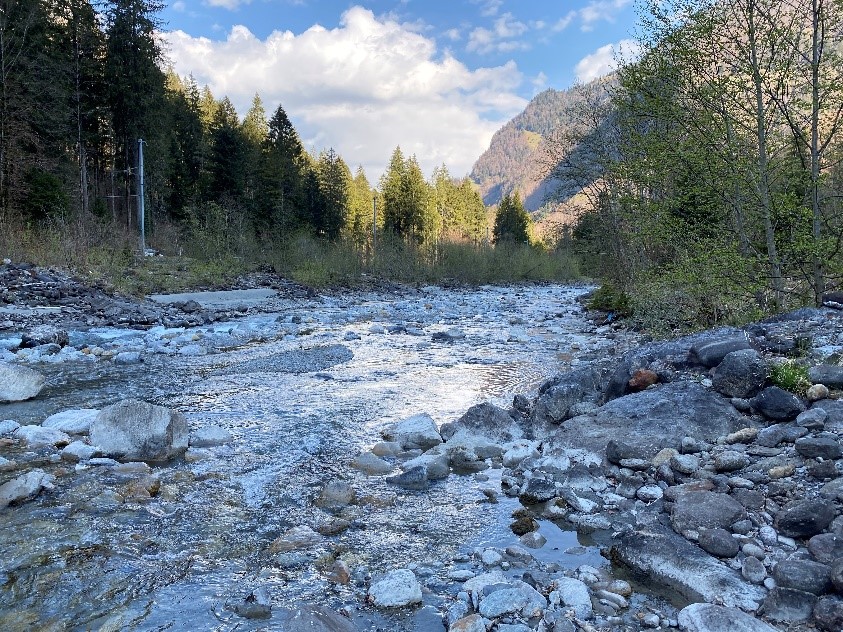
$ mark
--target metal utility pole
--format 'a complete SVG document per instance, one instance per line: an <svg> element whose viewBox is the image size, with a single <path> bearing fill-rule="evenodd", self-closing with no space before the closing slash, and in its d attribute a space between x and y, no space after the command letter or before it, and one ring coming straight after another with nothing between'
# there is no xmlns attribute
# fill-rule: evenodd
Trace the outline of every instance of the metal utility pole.
<svg viewBox="0 0 843 632"><path fill-rule="evenodd" d="M143 150L144 139L138 139L138 221L140 237L140 242L141 256L145 255L146 248L145 245L145 228L144 219L145 215L144 202L144 173Z"/></svg>
<svg viewBox="0 0 843 632"><path fill-rule="evenodd" d="M372 249L373 269L374 267L374 262L376 243L376 234L377 212L377 196L373 194L373 225L372 229L373 237L372 245Z"/></svg>

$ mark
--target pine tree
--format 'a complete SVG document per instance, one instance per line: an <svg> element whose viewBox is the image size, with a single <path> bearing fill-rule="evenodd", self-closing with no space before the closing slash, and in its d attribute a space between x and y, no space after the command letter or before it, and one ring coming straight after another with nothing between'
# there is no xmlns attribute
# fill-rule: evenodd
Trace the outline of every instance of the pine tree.
<svg viewBox="0 0 843 632"><path fill-rule="evenodd" d="M244 158L246 150L246 143L241 131L237 114L231 101L226 97L220 104L215 116L211 132L211 149L209 157L209 172L210 178L208 193L212 200L219 201L226 198L231 201L240 201L245 190L245 179Z"/></svg>
<svg viewBox="0 0 843 632"><path fill-rule="evenodd" d="M320 217L314 218L314 228L317 234L322 234L332 241L338 237L349 213L349 202L351 186L351 176L349 168L339 155L332 148L327 152L323 152L319 158L317 168L322 196L324 203L323 213Z"/></svg>
<svg viewBox="0 0 843 632"><path fill-rule="evenodd" d="M493 231L493 241L495 245L508 244L530 244L530 237L531 219L524 209L517 191L511 195L504 195L497 209Z"/></svg>
<svg viewBox="0 0 843 632"><path fill-rule="evenodd" d="M284 230L293 230L308 219L304 211L303 190L307 173L307 157L298 135L280 103L269 122L267 135L263 145L263 161L260 188L260 215L258 223L261 228L280 228Z"/></svg>

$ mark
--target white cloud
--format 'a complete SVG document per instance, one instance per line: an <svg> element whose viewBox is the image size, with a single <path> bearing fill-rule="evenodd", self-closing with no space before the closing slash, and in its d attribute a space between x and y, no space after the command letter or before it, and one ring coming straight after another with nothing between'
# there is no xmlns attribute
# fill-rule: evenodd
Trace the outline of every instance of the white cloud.
<svg viewBox="0 0 843 632"><path fill-rule="evenodd" d="M205 4L210 6L221 7L226 9L233 10L237 9L241 4L249 4L252 0L205 0Z"/></svg>
<svg viewBox="0 0 843 632"><path fill-rule="evenodd" d="M445 35L449 40L453 41L457 41L461 39L461 35L460 30L456 28L453 28L446 31Z"/></svg>
<svg viewBox="0 0 843 632"><path fill-rule="evenodd" d="M485 17L491 17L497 15L498 11L503 4L503 0L473 0L473 4L481 4L481 15Z"/></svg>
<svg viewBox="0 0 843 632"><path fill-rule="evenodd" d="M181 12L185 12L186 10L186 4L182 0L178 0L172 4L171 7L174 11Z"/></svg>
<svg viewBox="0 0 843 632"><path fill-rule="evenodd" d="M631 2L631 0L594 0L577 12L581 22L581 29L584 31L590 31L594 29L596 23L602 21L613 22L615 14Z"/></svg>
<svg viewBox="0 0 843 632"><path fill-rule="evenodd" d="M491 30L481 27L474 28L469 35L469 41L466 47L467 50L484 54L495 51L500 52L506 52L514 50L525 50L530 47L528 42L516 39L527 32L530 28L525 24L515 19L511 13L506 13L495 20Z"/></svg>
<svg viewBox="0 0 843 632"><path fill-rule="evenodd" d="M640 45L632 40L626 39L619 42L601 47L578 62L575 68L576 75L579 82L585 83L614 71L618 67L618 63L633 61L640 53Z"/></svg>
<svg viewBox="0 0 843 632"><path fill-rule="evenodd" d="M568 27L577 15L577 11L571 11L559 20L552 26L552 30L555 32L563 31Z"/></svg>
<svg viewBox="0 0 843 632"><path fill-rule="evenodd" d="M184 76L191 72L200 85L208 84L217 99L227 94L242 115L247 110L256 91L261 94L269 116L281 102L309 149L318 150L333 146L352 167L362 163L371 181L377 181L396 144L408 155L416 154L426 174L444 161L455 176L467 173L478 156L486 149L493 133L507 120L524 108L527 102L514 92L524 79L514 62L495 67L470 70L448 53L439 54L434 41L394 20L376 17L368 10L356 6L344 13L339 28L328 30L316 24L301 34L273 31L264 41L257 38L244 26L234 26L223 42L176 31L161 34L177 73Z"/></svg>

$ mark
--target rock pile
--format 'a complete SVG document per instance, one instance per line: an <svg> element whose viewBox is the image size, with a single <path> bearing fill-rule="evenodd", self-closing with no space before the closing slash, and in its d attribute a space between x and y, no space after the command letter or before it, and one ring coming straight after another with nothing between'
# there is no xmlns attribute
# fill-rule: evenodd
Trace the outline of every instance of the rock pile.
<svg viewBox="0 0 843 632"><path fill-rule="evenodd" d="M423 490L450 472L469 473L501 467L501 492L518 498L523 508L514 514L513 531L520 535L522 546L478 551L472 567L453 571L450 578L463 582L445 616L449 631L501 631L678 628L690 631L804 629L843 630L843 402L837 399L843 380L843 367L835 363L843 340L828 338L843 332L843 317L833 310L804 310L740 330L724 329L645 346L612 363L594 363L548 380L532 402L519 397L508 411L483 403L437 431L432 419L421 414L393 425L380 443L354 461L367 473L383 473L393 464L402 470L386 480L406 490ZM690 605L678 612L641 608L629 585L606 570L583 566L573 571L537 563L529 551L544 546L539 519L571 526L605 544L602 552L646 587L665 589ZM788 355L807 351L800 361L810 367L811 389L792 394L769 381L770 367Z"/></svg>

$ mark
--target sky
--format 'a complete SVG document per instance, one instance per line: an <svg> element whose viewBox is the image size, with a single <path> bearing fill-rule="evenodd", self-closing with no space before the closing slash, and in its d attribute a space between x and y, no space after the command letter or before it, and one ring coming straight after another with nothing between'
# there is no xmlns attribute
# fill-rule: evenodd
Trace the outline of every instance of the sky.
<svg viewBox="0 0 843 632"><path fill-rule="evenodd" d="M497 130L523 109L534 95L548 88L562 90L611 71L616 54L634 55L634 0L172 0L162 13L162 44L169 63L181 77L191 74L200 86L208 85L216 98L229 97L242 117L258 93L270 117L280 103L311 153L334 148L353 170L362 165L371 183L376 184L397 145L406 156L415 155L426 175L443 162L454 177L466 176Z"/></svg>

